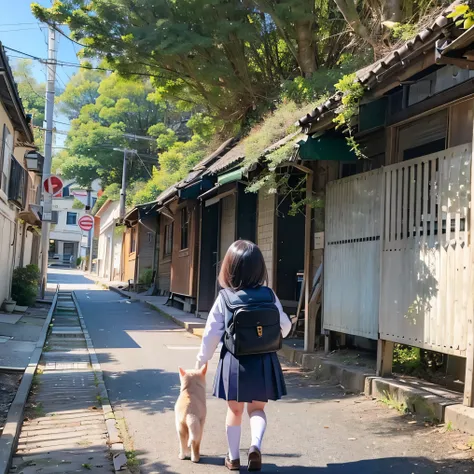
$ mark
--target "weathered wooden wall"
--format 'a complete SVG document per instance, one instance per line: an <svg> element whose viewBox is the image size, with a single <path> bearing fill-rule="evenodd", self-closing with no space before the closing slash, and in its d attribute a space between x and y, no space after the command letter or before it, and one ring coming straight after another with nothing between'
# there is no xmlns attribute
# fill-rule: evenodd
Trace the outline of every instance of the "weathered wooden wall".
<svg viewBox="0 0 474 474"><path fill-rule="evenodd" d="M436 153L390 166L384 169L384 211L380 313L380 338L455 355L465 355L467 341L468 299L473 297L470 285L470 243L468 238L469 224L471 144L465 144Z"/></svg>
<svg viewBox="0 0 474 474"><path fill-rule="evenodd" d="M219 258L221 262L224 258L226 253L231 244L235 241L236 231L236 198L235 194L232 194L223 198L220 203L221 208L220 209L221 216L220 223L220 235Z"/></svg>
<svg viewBox="0 0 474 474"><path fill-rule="evenodd" d="M324 286L324 316L323 328L373 339L378 339L379 290L380 272L380 256L381 182L382 170L380 169L329 183L326 192L326 204Z"/></svg>
<svg viewBox="0 0 474 474"><path fill-rule="evenodd" d="M275 215L275 195L271 195L262 189L258 194L258 198L257 203L258 207L257 224L257 243L261 250L267 267L268 275L268 286L273 287L274 283L274 247Z"/></svg>
<svg viewBox="0 0 474 474"><path fill-rule="evenodd" d="M160 232L159 238L160 240L160 248L158 268L158 290L163 293L167 294L170 290L171 280L171 255L165 255L165 226L174 222L170 218L163 214L160 214L160 226L159 224Z"/></svg>

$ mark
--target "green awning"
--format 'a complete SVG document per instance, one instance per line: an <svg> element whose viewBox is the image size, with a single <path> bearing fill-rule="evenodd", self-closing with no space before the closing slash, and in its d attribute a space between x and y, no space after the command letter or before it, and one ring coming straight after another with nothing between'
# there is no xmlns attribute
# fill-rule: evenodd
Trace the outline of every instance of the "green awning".
<svg viewBox="0 0 474 474"><path fill-rule="evenodd" d="M353 161L357 161L358 158L350 148L343 136L332 134L324 134L315 138L309 137L305 140L298 141L300 159L304 161L314 161L319 160L348 162Z"/></svg>
<svg viewBox="0 0 474 474"><path fill-rule="evenodd" d="M221 185L241 180L243 176L243 168L237 168L239 169L234 169L234 170L224 174L218 176L217 181L218 184Z"/></svg>

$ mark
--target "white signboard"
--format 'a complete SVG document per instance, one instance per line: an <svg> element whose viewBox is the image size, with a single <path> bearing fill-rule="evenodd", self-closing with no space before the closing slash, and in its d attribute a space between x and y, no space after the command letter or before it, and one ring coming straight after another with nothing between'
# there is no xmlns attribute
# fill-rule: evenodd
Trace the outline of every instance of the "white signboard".
<svg viewBox="0 0 474 474"><path fill-rule="evenodd" d="M314 233L314 248L315 250L324 249L324 232L316 232L318 233Z"/></svg>

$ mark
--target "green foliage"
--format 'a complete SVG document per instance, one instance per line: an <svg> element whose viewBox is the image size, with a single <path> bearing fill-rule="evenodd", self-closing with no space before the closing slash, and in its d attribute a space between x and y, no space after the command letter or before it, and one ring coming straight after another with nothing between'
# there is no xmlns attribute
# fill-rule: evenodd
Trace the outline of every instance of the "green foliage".
<svg viewBox="0 0 474 474"><path fill-rule="evenodd" d="M85 206L81 201L76 198L75 197L73 203L72 208L75 209L84 209L85 207Z"/></svg>
<svg viewBox="0 0 474 474"><path fill-rule="evenodd" d="M395 371L401 372L407 374L413 374L419 369L421 364L421 360L420 349L415 347L400 345L402 344L395 344L393 354L393 367Z"/></svg>
<svg viewBox="0 0 474 474"><path fill-rule="evenodd" d="M284 81L282 85L282 95L283 99L290 100L300 105L316 101L320 102L323 98L327 97L334 92L335 84L344 76L368 64L371 60L370 56L366 54L357 55L344 53L340 58L335 67L330 68L324 67L319 68L315 73L308 77L297 77L291 80Z"/></svg>
<svg viewBox="0 0 474 474"><path fill-rule="evenodd" d="M20 59L14 64L13 73L25 112L32 115L32 123L34 127L39 127L34 129L35 143L41 151L44 145L44 133L38 128L43 126L45 110L45 94L46 84L43 82L38 82L35 78L32 69L32 60Z"/></svg>
<svg viewBox="0 0 474 474"><path fill-rule="evenodd" d="M82 261L82 257L78 257L76 260L76 266L79 267L81 265Z"/></svg>
<svg viewBox="0 0 474 474"><path fill-rule="evenodd" d="M67 116L70 120L79 118L82 107L90 104L94 104L99 95L99 87L102 80L106 78L106 73L102 71L91 70L87 69L80 69L77 73L73 75L71 79L67 84L65 90L56 99L59 111L63 114Z"/></svg>
<svg viewBox="0 0 474 474"><path fill-rule="evenodd" d="M417 25L410 23L394 23L392 27L391 26L392 32L392 37L397 40L400 40L405 42L411 39L416 35L418 30Z"/></svg>
<svg viewBox="0 0 474 474"><path fill-rule="evenodd" d="M25 267L18 267L14 269L12 281L12 299L17 302L18 305L23 306L30 306L35 303L38 292L38 288L40 277L40 271L37 265L30 264Z"/></svg>
<svg viewBox="0 0 474 474"><path fill-rule="evenodd" d="M98 198L92 210L92 214L96 214L99 209L103 206L108 199L115 201L119 200L120 196L120 184L114 183L105 188L102 195Z"/></svg>
<svg viewBox="0 0 474 474"><path fill-rule="evenodd" d="M456 6L453 12L446 17L450 18L454 18L456 22L456 25L465 29L468 29L474 26L474 11L466 4L462 4Z"/></svg>
<svg viewBox="0 0 474 474"><path fill-rule="evenodd" d="M74 75L64 92L59 98L59 105L69 117L74 118L66 142L68 150L61 153L53 165L60 166L62 174L66 179L74 179L82 186L86 186L99 177L104 186L121 181L124 153L113 148L122 148L137 149L139 153L154 156L154 149L150 150L150 142L142 140L136 141L131 138L126 138L124 134L146 136L150 127L164 119L164 108L148 99L153 90L151 83L143 79L127 80L114 73L107 76L103 74L87 74L81 71ZM144 165L135 157L130 157L130 164L128 174L131 182L148 176ZM153 163L146 165L150 170Z"/></svg>
<svg viewBox="0 0 474 474"><path fill-rule="evenodd" d="M139 278L139 283L142 284L146 285L150 285L152 284L153 276L153 270L150 268L142 271Z"/></svg>
<svg viewBox="0 0 474 474"><path fill-rule="evenodd" d="M263 156L266 149L281 139L298 130L296 123L301 116L301 108L293 101L284 102L273 112L268 114L261 123L257 125L251 130L249 135L244 139L245 161L246 166L256 163ZM304 107L312 107L309 103Z"/></svg>
<svg viewBox="0 0 474 474"><path fill-rule="evenodd" d="M337 91L342 94L341 105L338 110L338 115L332 120L337 124L336 128L343 127L343 132L348 134L346 140L351 150L355 153L358 158L366 158L352 134L352 120L358 113L360 100L364 93L364 89L362 85L358 80L355 73L352 73L341 78L335 86Z"/></svg>

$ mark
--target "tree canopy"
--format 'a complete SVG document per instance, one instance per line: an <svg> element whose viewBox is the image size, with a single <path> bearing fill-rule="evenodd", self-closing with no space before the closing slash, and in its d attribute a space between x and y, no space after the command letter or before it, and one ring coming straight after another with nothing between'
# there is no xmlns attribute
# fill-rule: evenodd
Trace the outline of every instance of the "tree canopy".
<svg viewBox="0 0 474 474"><path fill-rule="evenodd" d="M34 77L32 70L32 60L23 59L15 62L13 69L13 73L22 102L26 113L32 115L32 122L34 127L43 127L43 123L45 114L45 94L46 84L38 82ZM38 128L34 129L35 142L39 149L42 150L44 142L42 131Z"/></svg>

